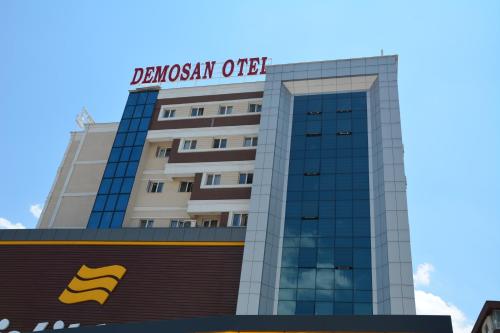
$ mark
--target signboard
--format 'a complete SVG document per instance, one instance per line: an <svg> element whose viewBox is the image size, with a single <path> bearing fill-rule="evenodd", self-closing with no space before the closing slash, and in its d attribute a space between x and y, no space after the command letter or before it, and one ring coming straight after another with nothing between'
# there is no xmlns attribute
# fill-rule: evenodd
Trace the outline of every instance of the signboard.
<svg viewBox="0 0 500 333"><path fill-rule="evenodd" d="M0 319L0 332L41 330L116 323L235 314L243 250L243 242L228 244L221 242L200 243L192 242L151 242L89 241L84 244L71 245L63 242L53 241L48 242L36 241L25 243L12 241L10 245L0 244Z"/></svg>
<svg viewBox="0 0 500 333"><path fill-rule="evenodd" d="M227 78L232 77L253 76L266 74L266 67L267 57L255 57L251 58L227 59L217 68L221 73L215 73L217 61L210 61L191 63L144 67L135 68L130 85L155 84L159 84L167 82L190 81L211 79L214 77L222 77Z"/></svg>

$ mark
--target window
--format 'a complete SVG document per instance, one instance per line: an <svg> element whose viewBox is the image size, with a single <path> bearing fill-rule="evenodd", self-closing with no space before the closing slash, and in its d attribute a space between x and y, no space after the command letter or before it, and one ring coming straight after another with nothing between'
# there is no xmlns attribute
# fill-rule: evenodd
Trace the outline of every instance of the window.
<svg viewBox="0 0 500 333"><path fill-rule="evenodd" d="M153 227L154 221L153 219L141 219L140 222L140 227L143 228L149 228Z"/></svg>
<svg viewBox="0 0 500 333"><path fill-rule="evenodd" d="M156 157L159 158L165 158L169 157L171 150L171 148L163 147L157 147L156 153Z"/></svg>
<svg viewBox="0 0 500 333"><path fill-rule="evenodd" d="M170 222L170 227L175 228L180 228L195 227L196 225L196 221L194 220L175 219L174 220L173 218Z"/></svg>
<svg viewBox="0 0 500 333"><path fill-rule="evenodd" d="M496 329L500 328L500 310L493 310L491 314L492 320L492 324L495 329Z"/></svg>
<svg viewBox="0 0 500 333"><path fill-rule="evenodd" d="M348 136L352 134L352 132L350 131L338 131L337 134L339 136Z"/></svg>
<svg viewBox="0 0 500 333"><path fill-rule="evenodd" d="M220 106L219 109L219 115L227 115L232 113L233 109L233 107L231 106Z"/></svg>
<svg viewBox="0 0 500 333"><path fill-rule="evenodd" d="M319 220L319 216L302 216L301 219L304 220Z"/></svg>
<svg viewBox="0 0 500 333"><path fill-rule="evenodd" d="M213 140L213 148L219 148L217 149L226 148L227 146L227 139L223 138L218 138Z"/></svg>
<svg viewBox="0 0 500 333"><path fill-rule="evenodd" d="M258 138L256 137L245 137L244 140L243 146L246 147L248 147L257 146L258 142Z"/></svg>
<svg viewBox="0 0 500 333"><path fill-rule="evenodd" d="M191 110L191 117L196 117L203 116L204 108L202 107L193 107Z"/></svg>
<svg viewBox="0 0 500 333"><path fill-rule="evenodd" d="M206 180L206 185L220 185L221 175L219 174L208 174Z"/></svg>
<svg viewBox="0 0 500 333"><path fill-rule="evenodd" d="M175 114L176 110L174 109L164 109L162 113L162 118L174 118L175 116Z"/></svg>
<svg viewBox="0 0 500 333"><path fill-rule="evenodd" d="M161 193L163 188L164 183L163 182L155 181L149 181L148 184L147 188L147 192L154 193Z"/></svg>
<svg viewBox="0 0 500 333"><path fill-rule="evenodd" d="M235 227L240 226L246 226L247 224L248 218L248 214L244 214L238 213L237 214L233 214L232 223L231 225Z"/></svg>
<svg viewBox="0 0 500 333"><path fill-rule="evenodd" d="M203 227L217 227L218 221L219 220L204 220L203 223Z"/></svg>
<svg viewBox="0 0 500 333"><path fill-rule="evenodd" d="M183 146L183 150L192 150L196 149L197 140L185 140Z"/></svg>
<svg viewBox="0 0 500 333"><path fill-rule="evenodd" d="M348 113L353 111L350 109L344 108L346 109L337 109L336 112L339 113Z"/></svg>
<svg viewBox="0 0 500 333"><path fill-rule="evenodd" d="M239 176L239 184L252 184L253 180L253 173L240 173Z"/></svg>
<svg viewBox="0 0 500 333"><path fill-rule="evenodd" d="M192 192L192 188L193 182L189 182L183 181L182 183L181 181L179 188L179 192Z"/></svg>
<svg viewBox="0 0 500 333"><path fill-rule="evenodd" d="M249 108L248 112L254 113L257 112L261 112L262 106L261 104L249 104Z"/></svg>

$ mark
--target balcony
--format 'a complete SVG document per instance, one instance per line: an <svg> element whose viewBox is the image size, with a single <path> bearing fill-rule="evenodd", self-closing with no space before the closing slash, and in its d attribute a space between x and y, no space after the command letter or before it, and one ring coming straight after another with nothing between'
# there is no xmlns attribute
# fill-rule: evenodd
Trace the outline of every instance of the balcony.
<svg viewBox="0 0 500 333"><path fill-rule="evenodd" d="M197 173L215 173L238 172L250 172L254 170L254 161L230 161L228 162L210 162L188 163L165 163L164 173L171 179L177 177L181 178L192 177Z"/></svg>
<svg viewBox="0 0 500 333"><path fill-rule="evenodd" d="M241 149L221 150L199 151L194 150L193 152L179 152L180 139L174 139L168 163L187 163L210 162L240 161L255 160L256 152L256 147Z"/></svg>

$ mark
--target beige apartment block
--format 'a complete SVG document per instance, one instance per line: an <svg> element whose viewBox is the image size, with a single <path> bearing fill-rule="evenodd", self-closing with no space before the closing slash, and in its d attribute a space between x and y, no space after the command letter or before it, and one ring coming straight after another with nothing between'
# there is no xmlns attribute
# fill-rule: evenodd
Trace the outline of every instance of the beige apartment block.
<svg viewBox="0 0 500 333"><path fill-rule="evenodd" d="M47 199L38 223L37 228L85 228L94 203L95 199L115 136L118 127L118 123L104 123L102 124L87 124L84 131L71 132L70 139L54 182Z"/></svg>
<svg viewBox="0 0 500 333"><path fill-rule="evenodd" d="M197 226L213 227L230 225L233 218L246 221L248 213L256 147L258 142L259 122L262 100L253 96L262 95L263 83L244 84L213 87L181 88L162 91L152 125L160 128L149 128L128 205L123 227L164 227ZM87 124L85 130L71 133L71 139L39 222L38 228L86 228L118 127L118 123L108 124ZM213 95L224 96L219 100L214 100ZM204 125L199 125L199 121L205 121ZM192 100L185 104L186 98Z"/></svg>

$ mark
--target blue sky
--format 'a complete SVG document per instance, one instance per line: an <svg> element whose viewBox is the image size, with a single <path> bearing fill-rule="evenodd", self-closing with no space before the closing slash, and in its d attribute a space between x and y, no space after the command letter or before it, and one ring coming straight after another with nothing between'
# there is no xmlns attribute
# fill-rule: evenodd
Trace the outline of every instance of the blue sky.
<svg viewBox="0 0 500 333"><path fill-rule="evenodd" d="M115 1L0 1L0 218L33 227L37 220L30 211L30 206L44 203L69 138L69 132L76 129L74 117L84 105L98 122L116 121L120 118L134 67L190 61L220 60L232 57L270 56L274 64L379 55L382 48L385 54L399 54L399 86L414 266L429 262L434 268L429 284L424 278L418 288L456 306L465 313L464 326L473 322L485 299L500 299L498 248L500 221L500 135L498 129L500 122L500 2L496 1L287 1L178 1L147 1L135 2ZM427 266L423 273L433 271Z"/></svg>

